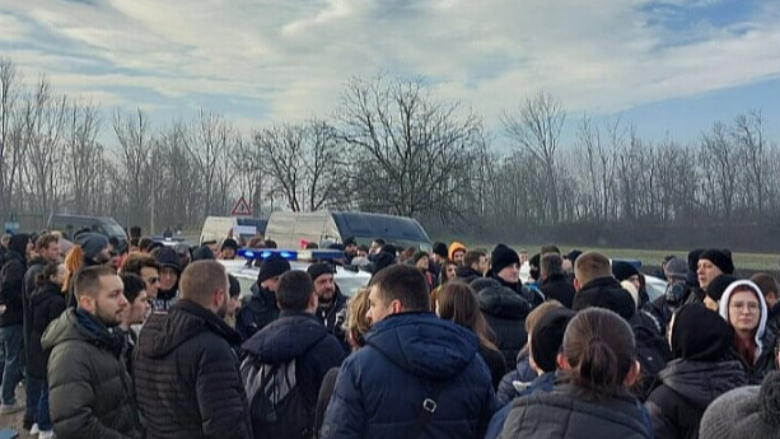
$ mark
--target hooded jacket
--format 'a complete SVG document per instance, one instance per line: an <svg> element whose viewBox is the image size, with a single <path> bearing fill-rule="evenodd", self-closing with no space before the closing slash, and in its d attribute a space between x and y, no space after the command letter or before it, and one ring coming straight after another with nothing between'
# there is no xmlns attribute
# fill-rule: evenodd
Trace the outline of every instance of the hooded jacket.
<svg viewBox="0 0 780 439"><path fill-rule="evenodd" d="M396 439L404 436L420 416L423 400L433 397L436 385L440 386L435 412L419 437L450 439L482 437L492 414L497 408L489 371L480 355L477 338L474 333L451 322L442 320L427 311L392 315L374 325L366 335L366 345L348 357L342 366L325 418L320 437L324 439L362 438L383 439Z"/></svg>
<svg viewBox="0 0 780 439"><path fill-rule="evenodd" d="M515 369L517 354L527 342L527 334L525 328L525 321L531 310L531 306L525 299L504 287L490 287L479 292L477 296L480 308L496 339L496 345L504 354L507 370Z"/></svg>
<svg viewBox="0 0 780 439"><path fill-rule="evenodd" d="M28 235L22 234L12 236L0 273L0 304L4 304L6 308L5 312L0 315L0 327L15 325L22 325L24 320L24 302L23 298L24 290L24 278L27 268L26 254L27 244L30 239Z"/></svg>
<svg viewBox="0 0 780 439"><path fill-rule="evenodd" d="M561 303L565 307L571 309L573 304L574 298L576 292L572 282L567 277L562 274L555 274L547 277L542 283L540 290L545 296L547 300L555 300Z"/></svg>
<svg viewBox="0 0 780 439"><path fill-rule="evenodd" d="M242 306L236 317L236 329L244 341L247 340L260 330L278 318L280 311L277 305L276 297L274 293L256 283L251 286L252 294L242 299Z"/></svg>
<svg viewBox="0 0 780 439"><path fill-rule="evenodd" d="M57 437L87 439L128 439L144 437L133 393L133 386L122 357L123 339L112 335L98 320L82 310L70 308L48 326L41 341L43 350L50 351L48 366L49 407L53 430Z"/></svg>
<svg viewBox="0 0 780 439"><path fill-rule="evenodd" d="M45 380L47 376L48 353L44 352L41 344L41 340L47 327L65 311L67 303L61 286L47 281L33 292L29 300L32 313L29 326L30 334L26 347L28 372L32 377Z"/></svg>
<svg viewBox="0 0 780 439"><path fill-rule="evenodd" d="M505 423L500 439L530 438L561 439L619 438L624 439L649 439L654 436L644 408L634 398L627 394L597 401L586 400L577 396L570 385L555 386L552 393L539 392L515 400Z"/></svg>
<svg viewBox="0 0 780 439"><path fill-rule="evenodd" d="M182 298L166 313L154 313L145 324L140 333L133 360L135 383L140 408L148 429L147 439L166 438L230 438L247 439L252 438L247 402L239 371L239 361L235 350L240 342L239 335L214 313L191 301Z"/></svg>
<svg viewBox="0 0 780 439"><path fill-rule="evenodd" d="M773 352L776 339L776 335L766 331L768 316L768 309L764 298L759 287L750 281L744 280L740 280L729 285L722 297L719 303L719 313L724 320L730 324L729 315L729 308L731 297L736 289L742 287L746 287L754 291L759 301L760 311L761 314L754 338L756 347L754 364L747 364L744 358L740 357L747 371L750 384L756 385L761 384L768 371L776 370Z"/></svg>
<svg viewBox="0 0 780 439"><path fill-rule="evenodd" d="M243 351L254 358L258 363L273 365L287 363L296 359L296 380L307 408L311 414L311 421L314 422L314 413L320 388L325 376L330 369L340 365L344 357L344 351L340 344L314 316L304 312L282 311L279 318L258 332L241 346Z"/></svg>

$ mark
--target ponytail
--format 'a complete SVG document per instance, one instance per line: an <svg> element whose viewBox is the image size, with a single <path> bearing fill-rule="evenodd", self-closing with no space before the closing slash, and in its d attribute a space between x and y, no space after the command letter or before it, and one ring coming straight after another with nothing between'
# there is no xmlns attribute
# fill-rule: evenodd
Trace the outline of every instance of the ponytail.
<svg viewBox="0 0 780 439"><path fill-rule="evenodd" d="M41 286L49 282L50 282L51 277L57 275L59 269L60 263L56 262L48 262L44 267L40 273L36 276L35 283L36 286Z"/></svg>
<svg viewBox="0 0 780 439"><path fill-rule="evenodd" d="M593 397L610 397L619 393L624 387L624 382L632 367L635 357L635 343L633 333L626 321L614 312L599 308L589 308L578 313L569 324L565 333L563 345L563 352L571 368L567 372L572 383L579 391Z"/></svg>

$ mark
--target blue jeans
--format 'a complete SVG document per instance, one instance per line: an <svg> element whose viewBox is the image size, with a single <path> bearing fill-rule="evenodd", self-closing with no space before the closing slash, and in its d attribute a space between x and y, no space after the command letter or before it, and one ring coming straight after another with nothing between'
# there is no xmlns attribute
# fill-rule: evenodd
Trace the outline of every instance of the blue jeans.
<svg viewBox="0 0 780 439"><path fill-rule="evenodd" d="M38 422L38 404L35 402L40 400L42 390L46 385L46 381L42 379L30 377L29 372L25 379L26 399L27 403L25 408L24 423L29 425Z"/></svg>
<svg viewBox="0 0 780 439"><path fill-rule="evenodd" d="M37 421L40 431L51 431L53 427L50 419L49 406L49 394L47 381L43 380L41 390L39 403L37 406Z"/></svg>
<svg viewBox="0 0 780 439"><path fill-rule="evenodd" d="M11 405L16 403L15 391L22 378L21 369L21 360L23 341L23 328L21 324L0 327L0 345L2 345L4 353L4 367L1 394L2 404Z"/></svg>

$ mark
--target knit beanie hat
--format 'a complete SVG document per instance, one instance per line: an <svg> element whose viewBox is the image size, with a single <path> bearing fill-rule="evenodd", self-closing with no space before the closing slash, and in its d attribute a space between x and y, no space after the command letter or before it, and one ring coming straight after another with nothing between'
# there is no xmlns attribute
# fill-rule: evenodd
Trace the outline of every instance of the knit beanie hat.
<svg viewBox="0 0 780 439"><path fill-rule="evenodd" d="M700 426L700 439L780 439L780 374L776 372L770 372L765 378L760 386L753 386L741 387L728 392L717 399L708 407L702 418Z"/></svg>
<svg viewBox="0 0 780 439"><path fill-rule="evenodd" d="M283 274L291 270L290 262L278 255L272 255L262 261L258 275L257 284L259 285L267 280Z"/></svg>
<svg viewBox="0 0 780 439"><path fill-rule="evenodd" d="M733 283L738 281L740 279L730 274L723 274L714 278L706 288L705 291L706 295L715 302L719 302L727 288Z"/></svg>
<svg viewBox="0 0 780 439"><path fill-rule="evenodd" d="M679 258L673 257L667 261L665 266L664 271L665 276L669 279L684 281L687 280L688 272L688 267L687 262Z"/></svg>
<svg viewBox="0 0 780 439"><path fill-rule="evenodd" d="M173 248L167 247L156 249L153 254L158 262L162 268L173 268L177 273L181 274L182 270L181 263L177 252Z"/></svg>
<svg viewBox="0 0 780 439"><path fill-rule="evenodd" d="M629 263L624 261L616 261L612 263L612 268L613 274L618 281L622 281L627 280L631 277L636 275L637 276L640 274L636 267Z"/></svg>
<svg viewBox="0 0 780 439"><path fill-rule="evenodd" d="M22 233L11 236L9 243L8 249L17 253L22 256L26 256L27 251L27 247L31 240L30 235Z"/></svg>
<svg viewBox="0 0 780 439"><path fill-rule="evenodd" d="M454 260L454 254L457 252L461 252L465 253L467 251L466 247L462 243L455 241L453 241L450 245L448 251L448 256L449 260Z"/></svg>
<svg viewBox="0 0 780 439"><path fill-rule="evenodd" d="M97 233L85 232L86 233L81 233L76 236L74 242L76 245L80 246L86 259L92 260L105 249L109 246L108 238L103 235Z"/></svg>
<svg viewBox="0 0 780 439"><path fill-rule="evenodd" d="M531 337L531 354L534 362L543 372L551 372L556 370L557 356L560 351L563 341L565 331L569 322L575 315L574 311L564 308L556 308L541 317L533 329Z"/></svg>
<svg viewBox="0 0 780 439"><path fill-rule="evenodd" d="M733 274L735 268L733 262L731 252L728 250L708 249L701 253L698 260L707 260L711 262L721 270L724 274Z"/></svg>
<svg viewBox="0 0 780 439"><path fill-rule="evenodd" d="M492 273L497 276L503 269L513 264L520 264L520 260L518 255L514 250L503 244L498 244L491 254L491 259Z"/></svg>
<svg viewBox="0 0 780 439"><path fill-rule="evenodd" d="M448 248L446 244L442 242L436 242L433 246L433 254L435 254L439 256L445 260L448 256Z"/></svg>
<svg viewBox="0 0 780 439"><path fill-rule="evenodd" d="M325 262L321 262L310 265L307 269L307 272L311 278L313 282L319 277L323 275L330 274L332 275L335 274L335 270L333 266Z"/></svg>

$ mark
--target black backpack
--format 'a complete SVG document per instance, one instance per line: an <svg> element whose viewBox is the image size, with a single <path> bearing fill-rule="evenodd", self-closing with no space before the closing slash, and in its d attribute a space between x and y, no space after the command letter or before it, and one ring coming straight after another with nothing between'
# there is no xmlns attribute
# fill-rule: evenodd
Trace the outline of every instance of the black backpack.
<svg viewBox="0 0 780 439"><path fill-rule="evenodd" d="M314 431L314 410L307 407L296 374L296 359L280 364L266 364L260 363L250 354L242 363L240 369L250 407L250 412L255 439L300 439L313 437Z"/></svg>

